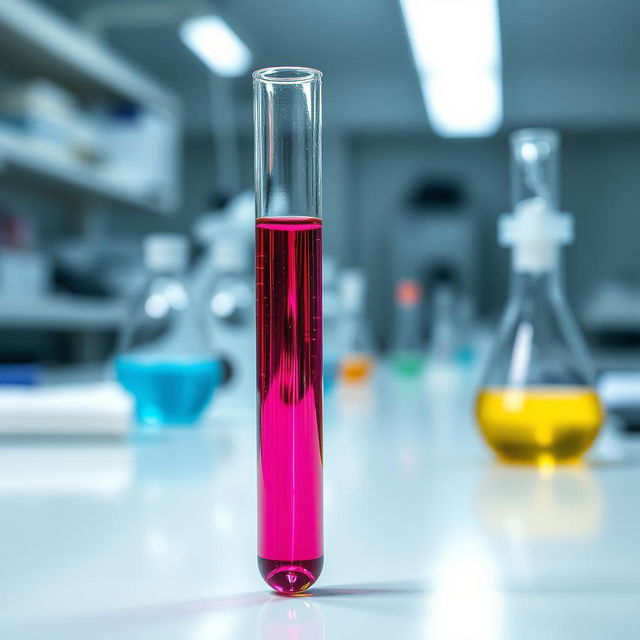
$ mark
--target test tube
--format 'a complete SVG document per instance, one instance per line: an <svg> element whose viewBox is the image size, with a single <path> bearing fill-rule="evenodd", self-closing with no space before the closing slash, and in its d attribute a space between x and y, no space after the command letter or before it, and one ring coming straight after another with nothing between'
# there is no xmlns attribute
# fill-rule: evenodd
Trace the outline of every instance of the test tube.
<svg viewBox="0 0 640 640"><path fill-rule="evenodd" d="M323 565L322 456L322 271L321 166L321 72L309 68L277 67L257 71L253 74L254 94L256 205L256 302L258 427L257 475L258 486L258 565L263 578L275 591L293 595L307 589L317 580Z"/></svg>

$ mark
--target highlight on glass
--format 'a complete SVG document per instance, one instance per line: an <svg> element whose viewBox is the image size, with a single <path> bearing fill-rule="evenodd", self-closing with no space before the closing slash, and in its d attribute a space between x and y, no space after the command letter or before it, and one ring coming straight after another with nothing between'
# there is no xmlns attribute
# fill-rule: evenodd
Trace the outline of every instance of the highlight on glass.
<svg viewBox="0 0 640 640"><path fill-rule="evenodd" d="M258 429L258 564L263 578L277 592L294 595L308 589L317 579L323 567L322 454L323 363L322 350L322 239L321 192L321 73L313 68L275 67L253 73L254 91L256 210L256 306Z"/></svg>

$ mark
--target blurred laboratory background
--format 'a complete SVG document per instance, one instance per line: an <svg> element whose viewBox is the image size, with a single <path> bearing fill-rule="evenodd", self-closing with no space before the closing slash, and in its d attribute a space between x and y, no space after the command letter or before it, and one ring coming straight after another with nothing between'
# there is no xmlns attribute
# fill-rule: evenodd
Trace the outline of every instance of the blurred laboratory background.
<svg viewBox="0 0 640 640"><path fill-rule="evenodd" d="M451 552L487 587L486 566L515 572L515 583L567 587L583 578L639 592L631 571L640 561L624 533L625 508L615 501L639 479L637 466L624 477L597 475L638 445L629 432L640 429L640 153L640 4L635 0L347 0L0 0L0 435L0 504L11 515L1 559L16 572L6 584L18 619L74 612L121 606L116 585L123 575L132 579L123 594L144 608L142 628L160 602L175 602L165 636L132 632L128 637L245 638L234 616L239 608L261 606L259 638L287 638L287 623L306 638L347 637L324 630L338 624L317 600L283 607L255 597L254 571L254 428L255 379L253 70L273 66L309 66L323 71L324 380L329 474L326 506L332 551L344 570L352 550L360 572L328 571L328 584L378 584L355 598L396 592L424 600L424 587L406 584L415 556L384 564L383 578L363 558L379 553L371 539L356 546L353 531L364 522L381 544L399 535L398 548L413 549L410 535L391 531L373 510L393 503L397 522L416 516L419 559L460 525L470 536ZM507 300L512 277L510 251L498 242L498 218L514 210L510 133L531 126L558 132L559 212L572 213L576 236L561 258L568 302L595 365L593 380L610 412L596 451L602 465L549 478L495 464L474 430L473 393ZM443 529L423 519L430 504L410 492L433 481L460 498L457 508L437 507ZM468 622L488 638L502 637L494 586L478 600L487 615L471 611ZM212 593L218 598L214 613L183 628L175 606ZM467 637L446 606L436 598L433 637ZM182 437L169 428L158 440L141 439L141 425L196 425ZM493 555L476 540L510 539L514 521L521 545ZM623 600L610 607L622 621L639 620ZM40 548L33 531L51 527L55 538ZM25 495L34 501L23 527L17 514ZM51 604L34 607L28 591L42 600L65 584ZM80 525L79 533L68 538L61 513ZM94 548L88 540L102 528L112 539ZM35 550L31 560L21 552L26 529ZM378 466L391 480L388 486L369 477ZM533 610L512 614L535 627ZM390 638L396 624L380 617L380 626ZM383 462L374 441L386 443L390 457ZM418 637L411 613L405 637ZM354 612L343 628L361 629ZM574 540L572 556L558 541ZM232 580L232 558L243 557ZM148 600L135 597L153 583ZM245 603L228 594L251 593ZM443 498L427 488L434 505ZM341 525L336 514L351 512ZM630 553L614 556L612 546Z"/></svg>
<svg viewBox="0 0 640 640"><path fill-rule="evenodd" d="M154 230L190 233L206 213L223 211L230 199L253 186L251 94L250 69L292 64L316 67L324 71L324 182L325 250L340 266L363 268L368 282L367 305L376 346L387 349L391 341L394 289L399 278L419 278L428 301L433 284L446 273L470 299L474 316L494 318L505 300L509 256L495 244L497 217L510 208L507 132L522 126L545 125L562 131L561 206L576 215L578 238L566 257L568 291L586 330L633 340L640 332L640 281L634 208L640 197L635 161L640 154L640 93L635 78L640 49L635 33L639 9L631 0L617 0L604 12L597 1L501 3L498 23L487 36L461 29L426 61L415 58L400 4L392 1L335 3L221 1L213 8L240 41L241 49L228 58L214 49L220 25L202 26L203 50L190 48L186 30L190 19L207 13L206 3L159 0L154 2L53 0L45 4L3 2L0 120L2 242L0 355L4 362L70 363L105 358L123 311L120 303L142 268L141 238ZM445 59L454 37L466 42L459 60Z"/></svg>
<svg viewBox="0 0 640 640"><path fill-rule="evenodd" d="M368 282L367 306L377 347L388 348L391 337L394 288L401 277L420 279L427 299L434 284L445 272L469 298L478 318L494 317L505 300L509 256L495 244L497 217L510 208L507 132L522 126L547 125L562 131L561 206L577 215L577 239L566 258L568 289L576 311L588 330L634 339L640 332L640 276L633 210L640 198L635 159L640 155L640 93L634 80L640 49L634 34L639 15L635 2L619 0L604 13L598 2L501 4L498 24L487 37L461 31L454 35L468 45L460 60L445 60L449 41L426 62L415 58L399 2L318 3L221 1L213 7L240 41L241 50L227 59L215 50L219 25L203 26L204 50L193 50L185 40L188 21L206 12L206 3L163 0L152 2L53 0L45 4L3 2L0 120L2 239L0 354L3 361L66 363L104 358L123 311L119 303L141 270L141 237L156 230L190 233L206 213L223 211L230 199L254 185L250 69L295 63L324 71L324 181L325 251L342 267L363 268Z"/></svg>

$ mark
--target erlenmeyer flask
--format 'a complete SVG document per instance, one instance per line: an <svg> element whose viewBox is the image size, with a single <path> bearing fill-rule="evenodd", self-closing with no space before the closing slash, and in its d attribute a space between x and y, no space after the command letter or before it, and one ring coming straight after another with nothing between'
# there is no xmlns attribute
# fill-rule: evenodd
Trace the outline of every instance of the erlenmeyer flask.
<svg viewBox="0 0 640 640"><path fill-rule="evenodd" d="M591 446L603 422L603 410L594 386L594 373L586 346L566 301L560 266L560 247L573 241L572 217L557 210L557 190L558 134L549 130L521 130L512 135L514 198L514 213L500 220L500 243L513 248L512 281L508 304L488 359L476 405L477 418L483 437L500 458L507 461L545 465L576 460Z"/></svg>
<svg viewBox="0 0 640 640"><path fill-rule="evenodd" d="M148 275L143 289L132 305L120 335L115 364L117 379L135 397L137 418L140 423L158 425L176 424L187 425L195 423L207 406L221 377L220 361L214 357L205 330L204 314L196 308L183 277L186 265L188 245L185 237L174 234L153 234L145 240L145 263Z"/></svg>

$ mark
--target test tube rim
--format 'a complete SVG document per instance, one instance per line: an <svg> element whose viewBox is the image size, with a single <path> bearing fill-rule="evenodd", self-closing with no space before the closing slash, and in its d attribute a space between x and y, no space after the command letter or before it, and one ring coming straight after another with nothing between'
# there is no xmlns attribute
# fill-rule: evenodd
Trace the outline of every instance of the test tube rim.
<svg viewBox="0 0 640 640"><path fill-rule="evenodd" d="M275 84L301 84L315 81L320 82L322 78L322 72L316 69L309 67L287 66L275 66L259 69L253 72L252 76L255 82Z"/></svg>

